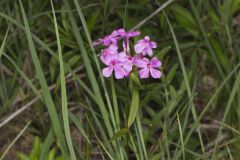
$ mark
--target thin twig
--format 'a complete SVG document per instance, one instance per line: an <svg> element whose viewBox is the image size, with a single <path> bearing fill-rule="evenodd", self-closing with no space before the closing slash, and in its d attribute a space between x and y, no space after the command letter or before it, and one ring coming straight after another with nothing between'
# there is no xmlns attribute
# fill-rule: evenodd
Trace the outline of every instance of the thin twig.
<svg viewBox="0 0 240 160"><path fill-rule="evenodd" d="M9 145L1 156L0 159L0 160L4 160L3 159L7 153L10 149L15 143L23 134L31 123L31 122L30 120L20 132Z"/></svg>
<svg viewBox="0 0 240 160"><path fill-rule="evenodd" d="M0 124L0 129L2 127L10 121L21 113L25 110L30 106L36 102L36 101L40 99L40 97L37 97L35 98L31 101L16 111L9 116L1 123Z"/></svg>

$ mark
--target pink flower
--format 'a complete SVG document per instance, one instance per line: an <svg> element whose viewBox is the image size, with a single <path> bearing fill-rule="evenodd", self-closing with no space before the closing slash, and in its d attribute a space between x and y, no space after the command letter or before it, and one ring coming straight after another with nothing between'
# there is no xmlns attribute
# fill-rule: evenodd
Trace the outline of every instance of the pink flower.
<svg viewBox="0 0 240 160"><path fill-rule="evenodd" d="M126 38L128 42L128 40L129 38L134 37L140 35L140 32L136 31L131 31L127 32L123 29L122 28L120 29L114 30L111 34L106 36L103 38L98 39L98 41L97 42L93 42L93 46L95 46L101 44L105 46L108 46L112 44L117 45L118 39L122 38Z"/></svg>
<svg viewBox="0 0 240 160"><path fill-rule="evenodd" d="M140 35L140 32L138 31L129 31L125 33L126 40L127 39L131 39L129 38L135 37Z"/></svg>
<svg viewBox="0 0 240 160"><path fill-rule="evenodd" d="M149 63L149 60L146 58L141 59L143 60L135 60L135 65L140 68L142 69L139 72L140 79L141 78L149 78L149 71L151 75L154 78L160 78L161 76L161 72L158 70L157 69L161 66L161 62L155 57L154 58L153 57Z"/></svg>
<svg viewBox="0 0 240 160"><path fill-rule="evenodd" d="M110 36L106 36L103 38L98 39L98 41L97 42L93 42L93 46L100 45L98 44L103 44L104 46L108 46L112 44L116 44L115 45L117 44L117 40L114 36L113 38L110 34Z"/></svg>
<svg viewBox="0 0 240 160"><path fill-rule="evenodd" d="M135 52L140 54L138 54L131 56L130 38L141 35L139 31L126 31L122 28L114 30L111 34L99 39L97 42L94 42L94 45L103 44L106 48L101 51L100 59L106 66L102 71L103 77L110 77L114 72L116 79L121 79L125 77L129 77L129 76L133 69L134 65L140 68L139 74L140 78L148 78L150 74L154 78L161 78L161 73L159 67L161 66L161 62L155 57L150 60L145 57L146 54L152 56L153 52L152 49L157 47L156 43L149 40L151 39L147 36L137 42L137 43L134 47ZM118 45L121 44L117 41L121 41L122 45L122 52L118 52L119 48Z"/></svg>
<svg viewBox="0 0 240 160"><path fill-rule="evenodd" d="M125 34L127 32L122 28L115 30L111 33L111 36L118 37L122 38Z"/></svg>
<svg viewBox="0 0 240 160"><path fill-rule="evenodd" d="M134 47L135 52L137 53L141 53L143 55L149 54L147 55L152 56L153 53L152 48L156 48L157 46L155 42L149 40L151 39L147 36L145 36L144 39L139 40L135 46Z"/></svg>
<svg viewBox="0 0 240 160"><path fill-rule="evenodd" d="M120 58L123 63L123 67L126 72L130 73L132 71L133 59L130 55L126 54L126 52L120 52L119 55L119 60Z"/></svg>
<svg viewBox="0 0 240 160"><path fill-rule="evenodd" d="M118 46L114 45L110 45L109 47L101 51L101 53L100 57L101 61L107 65L112 57L113 55L117 55L118 53Z"/></svg>
<svg viewBox="0 0 240 160"><path fill-rule="evenodd" d="M126 32L125 30L121 28L121 29L114 30L111 35L119 39L122 38L124 38L123 43L123 47L125 51L127 51L128 54L129 52L129 42L130 38L137 36L141 35L140 34L140 32L138 31L130 31Z"/></svg>
<svg viewBox="0 0 240 160"><path fill-rule="evenodd" d="M132 37L139 36L140 34L140 32L138 31L130 31L126 32L123 28L119 28L121 29L114 30L111 35L115 37L122 37L120 38L124 37L128 39Z"/></svg>
<svg viewBox="0 0 240 160"><path fill-rule="evenodd" d="M126 54L122 52L120 53L118 53L118 47L115 45L110 45L109 47L103 50L102 51L100 57L103 63L107 65L107 67L102 70L103 76L106 77L110 77L113 71L115 71L115 75L116 79L120 79L125 77L123 76L127 76L131 70L130 71L130 66L128 66L127 61L128 60Z"/></svg>
<svg viewBox="0 0 240 160"><path fill-rule="evenodd" d="M141 55L135 55L133 58L133 64L138 63L139 60L142 60L147 57L144 57L144 56L140 54Z"/></svg>
<svg viewBox="0 0 240 160"><path fill-rule="evenodd" d="M110 77L113 71L115 72L115 75L116 79L121 79L128 75L128 72L123 69L123 65L124 63L120 60L122 59L119 59L118 55L113 55L110 57L109 58L106 64L108 66L102 70L102 73L104 77Z"/></svg>

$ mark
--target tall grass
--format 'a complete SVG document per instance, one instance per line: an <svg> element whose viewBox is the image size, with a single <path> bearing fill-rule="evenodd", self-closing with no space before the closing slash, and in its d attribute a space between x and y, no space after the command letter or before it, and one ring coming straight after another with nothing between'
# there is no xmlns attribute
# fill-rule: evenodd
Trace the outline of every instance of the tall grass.
<svg viewBox="0 0 240 160"><path fill-rule="evenodd" d="M38 78L43 92L43 96L50 115L54 130L56 135L59 140L61 150L63 155L65 159L69 159L68 152L66 147L66 143L64 137L58 116L57 117L57 112L49 90L48 87L45 77L41 68L41 67L33 41L30 30L28 22L26 16L21 0L19 0L20 6L22 13L23 18L25 27L25 30L27 37L29 47L32 58L36 71L36 73Z"/></svg>
<svg viewBox="0 0 240 160"><path fill-rule="evenodd" d="M121 160L126 159L151 160L166 159L171 160L186 159L237 159L240 155L239 149L240 93L240 79L239 25L237 13L240 9L240 1L236 0L222 1L199 1L195 0L185 1L137 1L104 1L100 3L76 0L72 1L65 0L61 2L51 1L23 1L19 0L19 4L13 1L6 1L0 2L0 20L1 26L0 37L1 41L0 54L0 94L1 114L0 128L9 127L6 133L10 135L13 130L8 126L16 125L20 132L16 132L16 138L9 137L11 142L3 146L0 151L1 159L6 157L24 134L37 135L44 141L37 159L45 160L53 150L57 149L57 155L63 156L63 159L106 159ZM154 54L161 59L163 76L160 80L141 80L134 74L127 79L119 80L103 77L101 71L102 66L98 56L101 48L93 48L93 40L104 36L113 30L122 26L127 30L135 29L141 31L142 36L149 35L159 45ZM32 120L23 129L21 121L16 122L19 116ZM131 43L139 40L135 38ZM5 142L3 137L0 142Z"/></svg>

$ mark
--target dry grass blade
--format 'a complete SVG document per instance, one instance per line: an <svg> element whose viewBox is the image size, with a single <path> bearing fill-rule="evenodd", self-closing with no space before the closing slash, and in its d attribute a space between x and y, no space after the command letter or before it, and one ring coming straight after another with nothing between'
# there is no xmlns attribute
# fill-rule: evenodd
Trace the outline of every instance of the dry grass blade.
<svg viewBox="0 0 240 160"><path fill-rule="evenodd" d="M35 98L25 105L18 110L13 113L7 117L4 121L0 123L0 128L7 124L7 123L16 117L24 111L29 107L34 104L34 103L40 99L40 97L37 97Z"/></svg>
<svg viewBox="0 0 240 160"><path fill-rule="evenodd" d="M25 126L15 138L10 144L1 156L0 159L0 160L4 160L3 159L9 150L14 144L22 135L26 130L31 123L31 121L29 121Z"/></svg>

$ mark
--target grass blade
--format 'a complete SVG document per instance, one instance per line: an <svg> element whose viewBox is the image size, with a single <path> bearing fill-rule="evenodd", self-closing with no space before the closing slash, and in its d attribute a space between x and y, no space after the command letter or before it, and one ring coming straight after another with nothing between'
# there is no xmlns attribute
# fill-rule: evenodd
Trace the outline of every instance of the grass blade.
<svg viewBox="0 0 240 160"><path fill-rule="evenodd" d="M227 103L226 108L224 112L224 113L221 123L222 123L219 129L216 140L214 147L214 150L212 156L213 160L216 152L216 151L219 141L221 133L222 133L223 125L225 122L230 109L235 96L239 89L240 81L240 72L238 72L238 75L234 83L233 88L230 95L229 99Z"/></svg>
<svg viewBox="0 0 240 160"><path fill-rule="evenodd" d="M4 37L2 44L0 48L0 60L3 54L3 52L5 45L8 35L10 27L10 25L9 23L7 31Z"/></svg>
<svg viewBox="0 0 240 160"><path fill-rule="evenodd" d="M86 116L86 117L94 134L97 140L101 146L108 156L109 159L113 160L112 156L110 155L108 151L100 140L95 132L95 131L87 115Z"/></svg>
<svg viewBox="0 0 240 160"><path fill-rule="evenodd" d="M42 70L41 67L33 41L26 15L22 4L21 0L19 0L20 6L22 13L23 21L24 19L25 30L27 37L29 47L32 58L36 72L38 78L43 92L43 96L49 113L54 130L55 133L59 141L60 146L62 153L66 160L67 159L69 158L66 144L64 137L64 136L61 125L60 124L59 118L58 118L56 109L49 90L48 87L47 83Z"/></svg>
<svg viewBox="0 0 240 160"><path fill-rule="evenodd" d="M98 71L101 81L104 91L105 96L107 101L108 108L110 113L110 117L113 124L114 130L115 131L117 131L116 121L116 117L114 117L113 109L111 108L113 108L111 103L110 100L107 89L106 90L106 86L102 75L100 66L98 58L96 55L96 53L94 49L90 34L87 27L86 21L85 19L82 11L80 5L77 0L74 0L75 4L76 7L80 18L86 35L87 37L88 42L90 46L91 50L93 54L94 60L97 67Z"/></svg>
<svg viewBox="0 0 240 160"><path fill-rule="evenodd" d="M41 160L45 160L50 150L50 148L54 141L54 132L52 128L49 130L49 131L47 136L43 144L42 149L40 156L39 160L40 159Z"/></svg>
<svg viewBox="0 0 240 160"><path fill-rule="evenodd" d="M86 140L90 145L92 145L87 135L82 126L82 125L79 120L75 115L70 112L69 111L69 116L71 120L76 126L81 134Z"/></svg>
<svg viewBox="0 0 240 160"><path fill-rule="evenodd" d="M136 131L139 136L140 146L138 146L142 148L144 157L141 159L147 160L148 158L145 145L143 134L143 132L140 119L139 114L139 113L140 112L136 111L138 113L136 117L136 125L137 131Z"/></svg>
<svg viewBox="0 0 240 160"><path fill-rule="evenodd" d="M23 134L31 123L31 121L29 121L25 126L14 139L7 148L4 152L0 158L0 160L4 160L3 159L7 153L14 144Z"/></svg>
<svg viewBox="0 0 240 160"><path fill-rule="evenodd" d="M75 20L73 14L69 13L69 19L73 29L73 32L77 41L78 46L79 44L80 51L81 51L85 67L86 67L87 73L88 76L92 86L92 88L97 99L97 101L104 119L108 132L110 134L110 138L113 134L113 133L111 125L109 119L108 113L105 107L99 87L97 83L97 81L91 65L90 60L87 54L87 52L83 44L83 41L81 36L78 30L78 28ZM67 9L70 9L70 7L68 3L68 1L64 0Z"/></svg>
<svg viewBox="0 0 240 160"><path fill-rule="evenodd" d="M164 13L166 19L168 24L173 38L177 53L181 68L181 69L183 73L184 80L187 90L188 98L191 99L192 95L192 94L188 78L187 73L183 60L180 49L179 48L178 42L176 38L176 36L173 29L171 24L166 14ZM202 140L202 136L199 127L197 130L202 150L203 154L205 152L204 145ZM197 116L195 108L194 103L191 103L191 109L193 116L194 120L198 119L197 118Z"/></svg>
<svg viewBox="0 0 240 160"><path fill-rule="evenodd" d="M184 147L185 149L184 145L183 136L182 132L181 125L178 113L177 114L177 120L179 128L180 136L181 141L182 145L182 148L183 152L182 150L183 155L183 159L185 160L185 151Z"/></svg>
<svg viewBox="0 0 240 160"><path fill-rule="evenodd" d="M72 160L76 160L76 158L72 142L70 129L68 111L68 102L66 90L65 73L64 68L64 64L62 54L61 44L60 39L58 28L58 26L56 18L55 11L52 0L50 0L53 13L55 30L56 31L57 43L59 56L60 72L61 93L62 107L62 113L63 123L64 127L65 135L67 142L68 148L70 152L70 156Z"/></svg>
<svg viewBox="0 0 240 160"><path fill-rule="evenodd" d="M99 107L101 113L104 119L104 123L106 127L107 131L106 133L108 134L109 138L113 136L115 130L116 132L117 130L115 120L111 105L108 94L105 90L105 94L107 98L108 108L110 112L108 112L108 111L105 104L104 105L103 97L100 91L100 88L97 82L96 77L93 71L93 67L91 65L89 57L87 53L86 49L83 44L83 40L81 35L78 30L77 24L72 13L69 13L69 18L71 25L73 29L73 32L75 36L75 38L80 49L84 64L86 68L88 77L89 79L93 90L97 101L96 101ZM116 157L123 157L121 150L117 144L116 141L112 141L113 147L115 151ZM100 67L95 54L92 56L94 56L96 64L97 64L98 70L100 72ZM70 9L70 5L67 0L64 0L65 6L68 8L66 9ZM102 82L103 84L103 79L100 73L100 76ZM111 118L111 122L109 118L109 116ZM114 127L114 129L113 130L112 123ZM106 88L103 89L106 90Z"/></svg>

